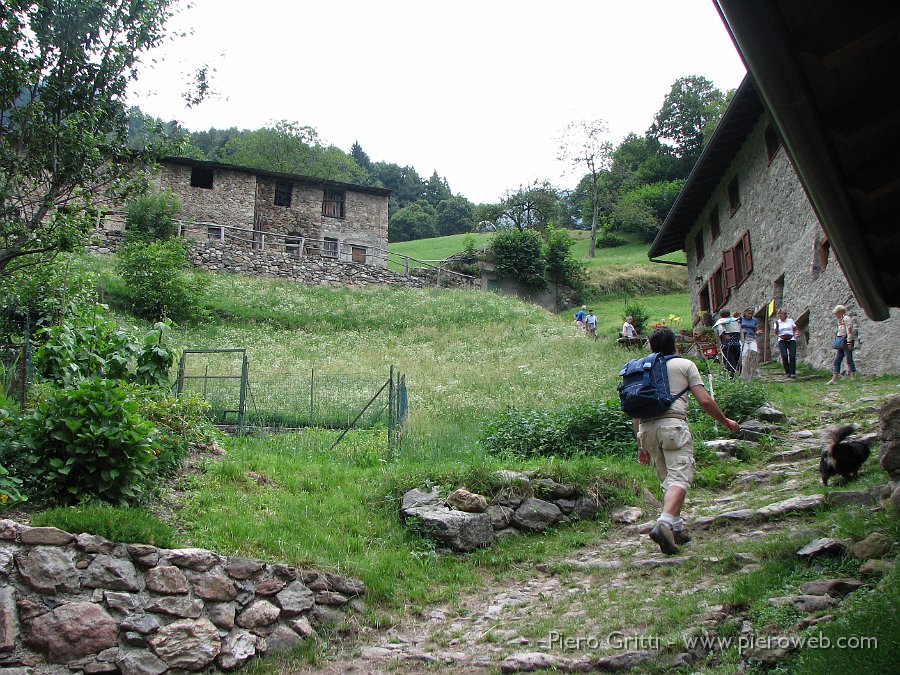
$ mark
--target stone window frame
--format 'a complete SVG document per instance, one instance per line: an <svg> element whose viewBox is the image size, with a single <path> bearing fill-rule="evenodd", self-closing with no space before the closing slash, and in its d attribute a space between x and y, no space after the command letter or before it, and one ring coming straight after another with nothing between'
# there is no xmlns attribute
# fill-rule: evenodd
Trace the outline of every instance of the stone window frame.
<svg viewBox="0 0 900 675"><path fill-rule="evenodd" d="M225 241L225 231L224 226L218 225L207 225L207 238L211 240L221 241Z"/></svg>
<svg viewBox="0 0 900 675"><path fill-rule="evenodd" d="M344 245L345 251L349 246L350 252L350 261L367 264L369 256L368 247L362 244L346 243ZM362 251L362 259L360 262L354 258L358 251Z"/></svg>
<svg viewBox="0 0 900 675"><path fill-rule="evenodd" d="M752 250L749 231L748 229L738 240L732 248L724 250L722 268L724 273L725 288L730 289L741 285L745 279L749 276L753 269Z"/></svg>
<svg viewBox="0 0 900 675"><path fill-rule="evenodd" d="M274 197L273 202L275 206L284 207L290 207L292 198L293 184L287 181L276 181L275 184Z"/></svg>
<svg viewBox="0 0 900 675"><path fill-rule="evenodd" d="M727 189L729 204L730 215L733 217L740 207L741 205L739 179L736 174L729 183Z"/></svg>
<svg viewBox="0 0 900 675"><path fill-rule="evenodd" d="M214 189L214 170L204 167L195 166L191 168L190 183L191 187L202 189Z"/></svg>
<svg viewBox="0 0 900 675"><path fill-rule="evenodd" d="M695 254L697 263L701 262L703 258L705 253L704 248L703 233L703 229L701 228L696 237L694 242L695 248Z"/></svg>
<svg viewBox="0 0 900 675"><path fill-rule="evenodd" d="M326 217L338 218L342 219L345 218L346 206L346 191L332 188L326 187L323 192L322 215Z"/></svg>
<svg viewBox="0 0 900 675"><path fill-rule="evenodd" d="M710 231L711 241L714 242L718 237L720 233L720 219L718 203L716 203L713 207L709 214L708 220Z"/></svg>
<svg viewBox="0 0 900 675"><path fill-rule="evenodd" d="M323 237L323 247L321 253L321 257L338 258L339 252L339 242L337 238L329 237Z"/></svg>

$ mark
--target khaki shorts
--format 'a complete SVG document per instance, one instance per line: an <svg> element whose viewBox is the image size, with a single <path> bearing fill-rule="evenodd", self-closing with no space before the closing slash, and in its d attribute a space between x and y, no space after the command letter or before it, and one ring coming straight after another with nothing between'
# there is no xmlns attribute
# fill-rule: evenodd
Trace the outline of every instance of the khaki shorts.
<svg viewBox="0 0 900 675"><path fill-rule="evenodd" d="M687 421L675 418L662 418L640 423L638 434L640 446L648 453L657 473L663 492L674 486L689 490L694 472L693 439Z"/></svg>

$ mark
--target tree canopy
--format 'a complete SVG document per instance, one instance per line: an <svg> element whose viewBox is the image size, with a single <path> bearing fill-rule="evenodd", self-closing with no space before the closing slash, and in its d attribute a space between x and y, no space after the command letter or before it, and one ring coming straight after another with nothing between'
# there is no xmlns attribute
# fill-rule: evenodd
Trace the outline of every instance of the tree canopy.
<svg viewBox="0 0 900 675"><path fill-rule="evenodd" d="M70 249L80 243L93 222L92 198L97 192L120 197L135 187L135 164L152 161L152 146L137 158L128 149L128 116L124 98L128 84L136 78L141 55L164 40L164 27L172 12L175 0L65 0L7 0L0 4L0 209L0 276L49 260L57 251Z"/></svg>

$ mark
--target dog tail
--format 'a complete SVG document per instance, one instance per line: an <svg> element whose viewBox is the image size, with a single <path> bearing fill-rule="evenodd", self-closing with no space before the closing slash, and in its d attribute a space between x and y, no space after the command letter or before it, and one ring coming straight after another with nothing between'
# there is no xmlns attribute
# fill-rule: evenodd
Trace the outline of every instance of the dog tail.
<svg viewBox="0 0 900 675"><path fill-rule="evenodd" d="M842 442L855 431L855 427L852 424L840 427L831 429L828 434L829 436L829 454L835 446Z"/></svg>

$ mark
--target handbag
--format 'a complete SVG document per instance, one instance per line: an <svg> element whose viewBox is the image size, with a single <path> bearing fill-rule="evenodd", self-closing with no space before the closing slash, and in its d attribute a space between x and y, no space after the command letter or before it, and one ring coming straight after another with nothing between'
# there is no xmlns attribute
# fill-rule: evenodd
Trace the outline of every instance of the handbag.
<svg viewBox="0 0 900 675"><path fill-rule="evenodd" d="M835 335L833 342L833 349L844 349L846 345L846 341L845 336Z"/></svg>

